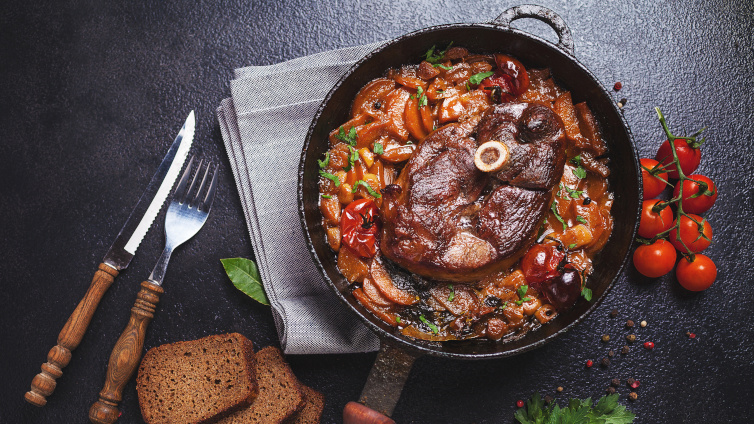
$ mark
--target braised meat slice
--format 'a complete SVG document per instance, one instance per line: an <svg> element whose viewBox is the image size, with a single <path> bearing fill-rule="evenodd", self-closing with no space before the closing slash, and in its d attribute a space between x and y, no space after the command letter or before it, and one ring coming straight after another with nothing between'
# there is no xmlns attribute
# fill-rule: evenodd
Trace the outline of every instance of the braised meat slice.
<svg viewBox="0 0 754 424"><path fill-rule="evenodd" d="M429 135L417 149L395 182L384 190L382 211L384 224L380 248L386 257L411 272L434 279L460 281L472 281L490 273L511 266L528 248L548 208L552 190L561 177L565 158L565 134L561 120L547 107L523 102L492 106L479 119L446 125ZM474 165L474 156L478 145L494 139L505 144L510 154L505 166L496 173L483 173Z"/></svg>

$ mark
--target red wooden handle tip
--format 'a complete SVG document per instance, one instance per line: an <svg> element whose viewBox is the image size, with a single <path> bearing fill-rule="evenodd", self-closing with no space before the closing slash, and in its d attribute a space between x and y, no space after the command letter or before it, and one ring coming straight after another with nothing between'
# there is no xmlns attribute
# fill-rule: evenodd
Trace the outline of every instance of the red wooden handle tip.
<svg viewBox="0 0 754 424"><path fill-rule="evenodd" d="M354 402L348 402L343 411L343 420L344 424L395 424L395 421L388 417L360 403Z"/></svg>

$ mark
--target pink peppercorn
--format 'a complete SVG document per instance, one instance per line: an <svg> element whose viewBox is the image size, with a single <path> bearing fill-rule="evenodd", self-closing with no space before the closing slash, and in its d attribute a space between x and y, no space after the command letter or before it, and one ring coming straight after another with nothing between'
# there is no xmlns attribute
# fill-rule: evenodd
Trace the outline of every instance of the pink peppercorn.
<svg viewBox="0 0 754 424"><path fill-rule="evenodd" d="M617 91L621 90L622 86L622 83L620 82L616 82L613 87L615 91Z"/></svg>
<svg viewBox="0 0 754 424"><path fill-rule="evenodd" d="M630 385L631 388L634 389L638 388L640 385L640 384L639 380L634 380Z"/></svg>
<svg viewBox="0 0 754 424"><path fill-rule="evenodd" d="M516 406L519 408L525 407L524 406L524 402L523 400L519 400L516 402Z"/></svg>
<svg viewBox="0 0 754 424"><path fill-rule="evenodd" d="M654 347L654 343L652 342L645 342L643 345L643 347L649 350L653 349Z"/></svg>
<svg viewBox="0 0 754 424"><path fill-rule="evenodd" d="M587 360L586 363L586 367L588 367L588 368L593 366L593 361L591 360Z"/></svg>

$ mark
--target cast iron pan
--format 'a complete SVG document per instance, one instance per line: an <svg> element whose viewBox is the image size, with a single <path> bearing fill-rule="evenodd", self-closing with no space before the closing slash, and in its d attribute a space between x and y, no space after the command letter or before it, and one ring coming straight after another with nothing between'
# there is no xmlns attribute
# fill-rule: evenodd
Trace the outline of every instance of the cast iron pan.
<svg viewBox="0 0 754 424"><path fill-rule="evenodd" d="M315 263L340 300L381 338L382 348L362 395L362 402L367 399L370 406L388 415L392 412L414 359L422 354L461 359L482 359L499 358L522 353L540 346L572 327L594 309L613 284L626 261L638 221L641 203L641 175L637 153L628 125L610 94L588 69L576 60L571 33L563 20L551 10L537 5L524 5L508 9L490 23L441 25L420 30L395 39L372 52L357 63L342 77L325 98L314 118L307 135L300 160L298 196L302 227ZM327 245L318 204L318 160L328 150L328 132L347 121L353 97L369 81L383 75L388 68L417 62L432 45L442 48L452 42L475 53L508 53L522 61L527 68L549 68L558 84L571 92L574 103L586 101L599 122L608 145L611 171L609 182L615 196L612 209L614 227L610 240L594 260L594 271L587 283L594 293L592 303L580 299L572 310L560 314L549 323L519 339L505 343L480 340L445 342L428 342L404 336L366 310L350 293L348 281L337 271L335 254ZM511 22L521 18L533 18L545 22L555 30L560 40L555 44L511 27Z"/></svg>

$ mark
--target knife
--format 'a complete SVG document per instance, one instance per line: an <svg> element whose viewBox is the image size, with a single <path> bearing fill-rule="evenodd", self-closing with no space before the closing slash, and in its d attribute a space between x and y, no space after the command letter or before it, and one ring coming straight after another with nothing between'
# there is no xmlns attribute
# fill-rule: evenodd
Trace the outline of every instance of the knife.
<svg viewBox="0 0 754 424"><path fill-rule="evenodd" d="M193 141L195 129L195 117L192 110L152 179L98 268L86 293L66 322L57 339L57 344L49 351L46 363L42 364L40 373L35 376L31 384L31 390L25 394L25 399L31 404L41 407L47 403L46 397L51 395L56 386L56 379L62 377L62 369L71 361L71 352L79 345L97 307L103 296L121 270L128 266L143 238L146 234L170 192L185 161Z"/></svg>

